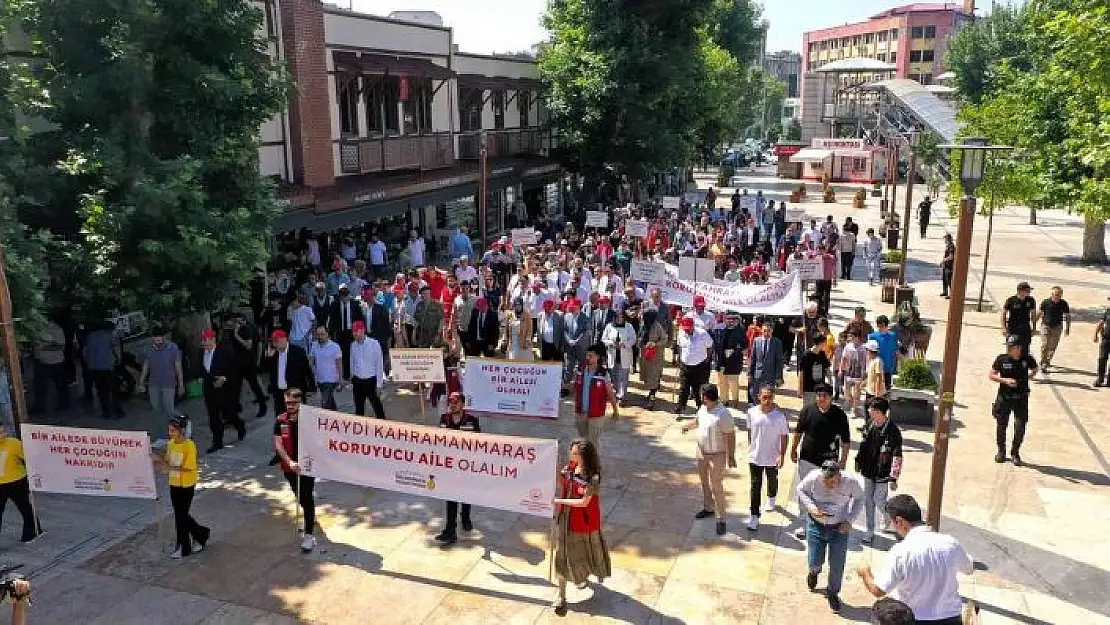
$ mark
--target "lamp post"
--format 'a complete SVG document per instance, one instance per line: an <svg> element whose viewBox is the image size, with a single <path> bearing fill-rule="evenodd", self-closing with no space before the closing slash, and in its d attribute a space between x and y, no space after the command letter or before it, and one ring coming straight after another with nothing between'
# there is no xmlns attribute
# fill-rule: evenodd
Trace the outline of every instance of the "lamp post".
<svg viewBox="0 0 1110 625"><path fill-rule="evenodd" d="M913 193L919 135L918 130L911 130L907 139L910 149L907 177L905 204L902 227L901 256L899 265L898 282L899 286L906 287L906 273L908 245L912 206L912 193Z"/></svg>
<svg viewBox="0 0 1110 625"><path fill-rule="evenodd" d="M963 144L943 145L938 147L962 154L960 178L963 195L960 201L956 238L956 251L944 346L943 364L940 385L938 414L935 421L934 442L927 513L927 523L935 529L939 529L955 389L958 367L959 346L961 338L975 210L974 192L982 180L987 156L989 152L1010 150L1008 146L992 146L983 138L969 138Z"/></svg>
<svg viewBox="0 0 1110 625"><path fill-rule="evenodd" d="M480 173L478 189L479 193L478 203L479 227L479 231L481 239L481 246L484 248L487 242L487 215L488 179L487 175L488 155L488 136L485 130L482 130L480 134Z"/></svg>

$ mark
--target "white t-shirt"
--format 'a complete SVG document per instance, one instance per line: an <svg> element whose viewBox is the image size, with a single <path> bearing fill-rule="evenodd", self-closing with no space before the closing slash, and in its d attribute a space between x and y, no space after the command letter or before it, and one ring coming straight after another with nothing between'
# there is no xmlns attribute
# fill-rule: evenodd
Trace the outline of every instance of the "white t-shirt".
<svg viewBox="0 0 1110 625"><path fill-rule="evenodd" d="M372 265L382 265L386 264L386 258L387 246L381 240L368 244L368 256Z"/></svg>
<svg viewBox="0 0 1110 625"><path fill-rule="evenodd" d="M875 585L892 597L904 603L912 609L916 620L939 620L961 615L962 604L957 577L957 573L971 574L974 562L957 540L950 536L934 532L926 526L919 526L910 530L902 541L891 547L886 567L875 579Z"/></svg>
<svg viewBox="0 0 1110 625"><path fill-rule="evenodd" d="M698 438L698 448L702 454L724 453L728 451L725 435L736 430L730 411L722 404L718 403L712 410L703 405L696 414Z"/></svg>
<svg viewBox="0 0 1110 625"><path fill-rule="evenodd" d="M335 365L342 357L341 347L335 342L330 340L322 345L318 341L313 341L310 351L310 358L315 371L316 381L320 383L338 383L341 379L341 370Z"/></svg>
<svg viewBox="0 0 1110 625"><path fill-rule="evenodd" d="M423 266L425 262L425 252L426 246L424 241L422 238L418 238L409 242L408 250L410 257L410 261L413 266Z"/></svg>
<svg viewBox="0 0 1110 625"><path fill-rule="evenodd" d="M770 413L764 413L760 406L752 406L748 411L748 423L751 441L749 447L749 462L761 467L776 467L776 457L780 454L782 437L789 436L789 425L786 416L775 406Z"/></svg>
<svg viewBox="0 0 1110 625"><path fill-rule="evenodd" d="M478 277L477 271L474 267L469 265L465 266L461 265L455 268L455 276L459 282L471 282Z"/></svg>

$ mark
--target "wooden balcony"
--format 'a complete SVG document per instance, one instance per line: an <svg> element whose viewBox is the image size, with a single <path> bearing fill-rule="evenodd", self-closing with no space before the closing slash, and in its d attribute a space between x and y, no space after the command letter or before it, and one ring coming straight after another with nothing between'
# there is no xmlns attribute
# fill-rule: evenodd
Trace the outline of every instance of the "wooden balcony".
<svg viewBox="0 0 1110 625"><path fill-rule="evenodd" d="M544 148L543 137L540 127L528 127L509 129L484 131L487 136L487 149L489 157L504 156L512 156L530 154L541 154ZM459 133L459 160L474 160L480 158L481 140L482 131Z"/></svg>
<svg viewBox="0 0 1110 625"><path fill-rule="evenodd" d="M361 174L399 170L428 170L451 167L455 162L451 133L440 133L395 137L353 138L340 140L340 156L341 172L345 174Z"/></svg>

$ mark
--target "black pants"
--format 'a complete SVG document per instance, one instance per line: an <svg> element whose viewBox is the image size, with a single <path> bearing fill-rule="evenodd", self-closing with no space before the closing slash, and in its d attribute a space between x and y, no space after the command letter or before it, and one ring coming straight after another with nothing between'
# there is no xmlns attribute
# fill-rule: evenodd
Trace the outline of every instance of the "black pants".
<svg viewBox="0 0 1110 625"><path fill-rule="evenodd" d="M243 368L243 374L244 380L250 388L257 402L261 406L265 405L266 395L258 379L257 367L252 364Z"/></svg>
<svg viewBox="0 0 1110 625"><path fill-rule="evenodd" d="M831 303L832 280L823 280L815 280L815 294L818 299L818 305L821 316L827 316Z"/></svg>
<svg viewBox="0 0 1110 625"><path fill-rule="evenodd" d="M233 424L239 434L245 434L246 428L236 408L237 398L227 398L228 393L223 389L213 389L204 390L204 401L206 410L208 414L213 446L220 448L223 444L224 422ZM225 387L229 385L236 389L233 379L225 382Z"/></svg>
<svg viewBox="0 0 1110 625"><path fill-rule="evenodd" d="M52 364L45 364L35 360L33 364L34 377L33 382L33 412L44 412L46 407L46 397L49 384L53 386L56 396L56 408L61 411L69 408L69 393L64 363Z"/></svg>
<svg viewBox="0 0 1110 625"><path fill-rule="evenodd" d="M300 482L299 493L299 502L301 506L304 517L304 533L310 535L314 535L315 523L314 485L315 477L304 476L294 473L283 473L286 479L295 494L298 494L298 477Z"/></svg>
<svg viewBox="0 0 1110 625"><path fill-rule="evenodd" d="M683 409L689 399L693 397L696 406L701 406L701 389L709 380L709 359L695 365L681 365L680 378L680 389L677 402L677 409Z"/></svg>
<svg viewBox="0 0 1110 625"><path fill-rule="evenodd" d="M284 413L286 409L286 405L284 396L286 391L278 388L275 386L271 386L269 390L274 402L274 411L275 417Z"/></svg>
<svg viewBox="0 0 1110 625"><path fill-rule="evenodd" d="M951 265L941 264L942 296L949 296L953 274L953 268Z"/></svg>
<svg viewBox="0 0 1110 625"><path fill-rule="evenodd" d="M192 544L194 540L203 546L207 543L210 535L210 529L199 524L190 514L191 505L195 492L195 487L186 487L170 486L170 499L173 508L176 532L176 547L180 548L182 555L187 556L192 553Z"/></svg>
<svg viewBox="0 0 1110 625"><path fill-rule="evenodd" d="M841 279L850 280L855 256L855 252L841 252Z"/></svg>
<svg viewBox="0 0 1110 625"><path fill-rule="evenodd" d="M561 354L557 351L555 346L553 343L541 342L540 357L542 361L554 361L562 359Z"/></svg>
<svg viewBox="0 0 1110 625"><path fill-rule="evenodd" d="M764 467L749 463L750 473L750 512L753 516L760 517L760 503L762 492L763 475L766 474L767 482L767 491L768 497L777 497L778 491L778 467Z"/></svg>
<svg viewBox="0 0 1110 625"><path fill-rule="evenodd" d="M992 408L994 417L996 421L996 444L1000 453L1005 453L1006 446L1007 430L1011 413L1013 414L1015 424L1011 452L1018 452L1024 439L1028 417L1028 395L1017 397L1007 397L997 396Z"/></svg>
<svg viewBox="0 0 1110 625"><path fill-rule="evenodd" d="M114 416L119 416L121 412L119 401L118 391L114 374L112 370L92 370L90 373L95 391L101 407L101 416L106 418Z"/></svg>
<svg viewBox="0 0 1110 625"><path fill-rule="evenodd" d="M914 619L914 625L963 625L964 621L962 616L948 617L950 618L931 620Z"/></svg>
<svg viewBox="0 0 1110 625"><path fill-rule="evenodd" d="M1032 334L1015 333L1011 333L1020 339L1022 352L1021 353L1022 358L1030 354L1030 348L1032 340Z"/></svg>
<svg viewBox="0 0 1110 625"><path fill-rule="evenodd" d="M336 337L336 341L340 346L342 354L342 362L343 376L345 379L350 378L350 350L353 339L352 331L348 330L339 330Z"/></svg>
<svg viewBox="0 0 1110 625"><path fill-rule="evenodd" d="M459 514L460 503L453 501L446 501L446 526L444 531L449 535L456 535L457 521ZM471 505L466 503L461 503L461 516L464 527L471 527L471 519L470 515L471 509Z"/></svg>
<svg viewBox="0 0 1110 625"><path fill-rule="evenodd" d="M922 239L926 238L927 228L928 228L929 220L925 219L919 221L920 229L920 236Z"/></svg>
<svg viewBox="0 0 1110 625"><path fill-rule="evenodd" d="M351 377L352 385L353 398L355 406L355 413L360 416L365 415L365 403L368 398L377 418L384 419L384 409L377 391L377 376L365 379L355 377Z"/></svg>
<svg viewBox="0 0 1110 625"><path fill-rule="evenodd" d="M1110 341L1104 340L1100 343L1097 367L1097 376L1096 381L1101 384L1106 382L1107 378L1106 376L1108 360L1110 360ZM1108 328L1107 332L1110 332Z"/></svg>
<svg viewBox="0 0 1110 625"><path fill-rule="evenodd" d="M0 485L0 523L2 523L3 512L9 499L14 502L23 519L23 524L21 540L28 541L36 537L42 530L35 517L30 500L29 480L25 477L18 480Z"/></svg>

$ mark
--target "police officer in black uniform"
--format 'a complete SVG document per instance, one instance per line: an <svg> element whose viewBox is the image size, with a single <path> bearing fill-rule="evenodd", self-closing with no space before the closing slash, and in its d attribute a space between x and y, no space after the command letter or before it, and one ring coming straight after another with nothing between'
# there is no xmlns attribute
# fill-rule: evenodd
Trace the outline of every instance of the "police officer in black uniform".
<svg viewBox="0 0 1110 625"><path fill-rule="evenodd" d="M1018 336L1022 342L1022 356L1028 355L1032 337L1033 317L1037 309L1037 305L1031 294L1033 289L1028 282L1022 281L1017 286L1017 294L1010 297L1005 301L1001 315L1002 327L1002 333L1004 337Z"/></svg>
<svg viewBox="0 0 1110 625"><path fill-rule="evenodd" d="M481 431L478 418L464 409L465 401L463 395L458 392L452 392L448 398L448 412L442 415L440 423L441 428L478 433ZM446 501L446 528L434 539L445 547L457 542L457 526L460 504L454 501ZM470 513L472 505L462 502L461 509L462 531L470 533L473 529Z"/></svg>
<svg viewBox="0 0 1110 625"><path fill-rule="evenodd" d="M997 451L994 462L1001 463L1006 460L1006 436L1010 415L1014 414L1015 426L1011 449L1011 457L1015 466L1023 466L1019 451L1024 438L1029 412L1029 379L1037 374L1038 366L1036 360L1027 353L1028 344L1023 337L1011 335L1006 340L1007 351L997 357L992 365L989 377L991 381L999 383L999 389L993 407L993 414L996 420L996 437Z"/></svg>
<svg viewBox="0 0 1110 625"><path fill-rule="evenodd" d="M1097 367L1097 376L1094 385L1096 387L1108 386L1107 373L1107 365L1110 358L1110 308L1107 308L1102 315L1099 322L1096 327L1094 338L1095 342L1099 344L1099 353Z"/></svg>

